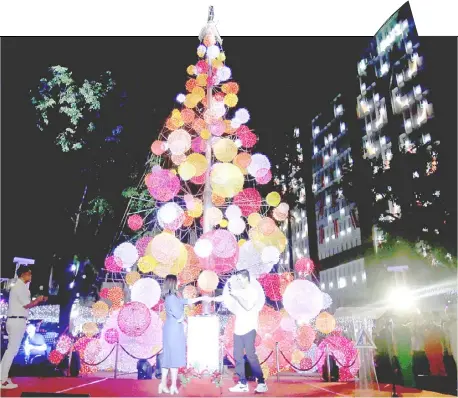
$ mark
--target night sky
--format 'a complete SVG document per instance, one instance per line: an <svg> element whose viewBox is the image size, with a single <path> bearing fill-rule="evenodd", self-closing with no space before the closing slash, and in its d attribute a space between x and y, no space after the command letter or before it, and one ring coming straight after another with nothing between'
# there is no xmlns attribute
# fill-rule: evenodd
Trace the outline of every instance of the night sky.
<svg viewBox="0 0 458 398"><path fill-rule="evenodd" d="M48 75L47 68L56 65L68 67L77 81L97 79L102 72L110 70L119 90L126 92L128 99L120 117L124 126L121 144L129 156L119 156L115 175L104 182L113 187L116 214L110 233L114 236L127 202L121 197L122 188L126 187L132 160L142 163L148 154L150 146L174 106L176 94L185 91L186 67L197 61L196 49L199 43L195 37L171 38L111 38L2 38L2 175L2 238L1 269L2 277L12 275L14 255L35 258L39 266L46 270L56 244L63 244L59 239L64 219L69 218L65 210L76 211L81 188L75 181L74 172L65 157L45 134L37 129L35 111L30 102L29 91L37 86L40 78ZM287 38L269 37L224 37L222 43L227 56L226 64L232 69L234 80L240 84L239 107L245 107L252 113L249 125L260 136L260 142L255 149L261 151L279 143L283 135L298 125L305 134L311 132L309 121L340 91L356 85L356 63L369 39L360 37L333 37L324 38L302 37ZM449 133L443 135L448 142L442 145L443 167L456 167L456 38L421 38L422 51L425 55L436 114L449 129ZM455 195L451 202L456 204L456 174L453 174L450 190Z"/></svg>

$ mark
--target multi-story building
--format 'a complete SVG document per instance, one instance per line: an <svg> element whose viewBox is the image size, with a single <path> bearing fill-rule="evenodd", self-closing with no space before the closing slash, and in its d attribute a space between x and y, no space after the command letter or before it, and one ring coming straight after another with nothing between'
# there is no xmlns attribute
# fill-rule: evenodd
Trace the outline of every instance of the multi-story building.
<svg viewBox="0 0 458 398"><path fill-rule="evenodd" d="M312 120L312 144L313 148L312 161L313 184L312 189L314 195L319 259L322 260L361 245L361 233L358 223L357 209L353 203L349 203L343 195L338 183L342 177L344 164L353 162L349 136L348 119L355 116L352 109L345 109L340 93L330 103L325 109Z"/></svg>
<svg viewBox="0 0 458 398"><path fill-rule="evenodd" d="M362 144L365 158L381 157L384 168L389 168L393 154L404 151L415 152L417 147L427 144L432 140L429 121L432 116L432 105L428 99L429 90L424 86L422 76L423 59L419 50L420 45L409 3L407 3L394 14L390 18L375 35L357 66L360 93L357 99L357 116L360 121L362 130ZM389 212L400 217L402 210L398 204L389 202Z"/></svg>

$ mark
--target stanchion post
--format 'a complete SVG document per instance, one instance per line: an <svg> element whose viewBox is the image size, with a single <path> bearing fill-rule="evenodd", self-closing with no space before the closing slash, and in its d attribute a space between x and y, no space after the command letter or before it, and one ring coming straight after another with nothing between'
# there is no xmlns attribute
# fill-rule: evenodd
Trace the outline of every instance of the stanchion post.
<svg viewBox="0 0 458 398"><path fill-rule="evenodd" d="M117 342L116 345L115 359L114 374L114 379L117 379L118 368L118 364L119 346L119 342Z"/></svg>
<svg viewBox="0 0 458 398"><path fill-rule="evenodd" d="M279 382L280 374L279 357L279 344L280 343L276 342L275 347L276 362L277 378L277 382Z"/></svg>
<svg viewBox="0 0 458 398"><path fill-rule="evenodd" d="M327 368L328 382L331 382L331 373L330 364L329 347L327 343L326 346L326 358Z"/></svg>
<svg viewBox="0 0 458 398"><path fill-rule="evenodd" d="M71 364L73 352L74 347L72 343L72 345L70 349L69 355L68 368L67 373L67 377L70 377L71 375Z"/></svg>

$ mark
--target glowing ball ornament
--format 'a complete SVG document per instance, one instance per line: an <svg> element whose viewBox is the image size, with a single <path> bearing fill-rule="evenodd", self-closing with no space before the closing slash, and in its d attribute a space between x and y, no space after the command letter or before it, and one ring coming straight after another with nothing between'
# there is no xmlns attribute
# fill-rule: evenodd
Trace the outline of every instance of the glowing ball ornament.
<svg viewBox="0 0 458 398"><path fill-rule="evenodd" d="M296 332L296 341L299 346L302 350L306 351L310 349L316 337L316 333L314 329L308 325L301 325Z"/></svg>
<svg viewBox="0 0 458 398"><path fill-rule="evenodd" d="M197 283L200 289L205 292L211 292L215 290L217 288L219 281L218 275L213 271L207 270L205 270L199 275Z"/></svg>
<svg viewBox="0 0 458 398"><path fill-rule="evenodd" d="M180 255L180 250L183 245L176 237L168 233L164 232L155 236L148 246L147 251L147 255L150 255L155 258L157 262L164 264L172 264Z"/></svg>
<svg viewBox="0 0 458 398"><path fill-rule="evenodd" d="M56 347L56 351L62 355L66 355L71 350L73 343L72 339L67 335L64 334L59 337Z"/></svg>
<svg viewBox="0 0 458 398"><path fill-rule="evenodd" d="M160 227L169 231L174 231L180 228L184 221L185 217L183 209L176 203L170 202L161 206L157 214L157 219Z"/></svg>
<svg viewBox="0 0 458 398"><path fill-rule="evenodd" d="M181 104L183 104L186 98L185 94L184 94L181 93L176 96L176 101ZM195 73L191 73L189 74L193 74ZM154 152L153 152L153 153L157 154ZM159 154L158 156L160 156Z"/></svg>
<svg viewBox="0 0 458 398"><path fill-rule="evenodd" d="M96 301L92 306L92 315L97 319L105 318L108 314L109 310L108 304L103 301Z"/></svg>
<svg viewBox="0 0 458 398"><path fill-rule="evenodd" d="M251 162L251 156L249 153L245 152L241 152L234 158L233 163L239 167L245 169L248 167Z"/></svg>
<svg viewBox="0 0 458 398"><path fill-rule="evenodd" d="M140 274L136 271L131 271L126 274L126 282L128 286L132 286L133 285L141 278Z"/></svg>
<svg viewBox="0 0 458 398"><path fill-rule="evenodd" d="M182 129L179 129L172 132L168 137L167 141L170 152L174 155L181 155L188 151L191 147L191 137L187 131Z"/></svg>
<svg viewBox="0 0 458 398"><path fill-rule="evenodd" d="M131 268L135 263L138 259L138 252L136 248L132 243L128 242L124 242L119 245L114 251L114 257L119 258L122 262L123 268Z"/></svg>
<svg viewBox="0 0 458 398"><path fill-rule="evenodd" d="M94 322L87 322L83 324L82 329L83 333L88 337L90 338L96 335L99 331L99 330L96 323Z"/></svg>
<svg viewBox="0 0 458 398"><path fill-rule="evenodd" d="M144 236L142 237L136 241L135 245L137 249L138 253L140 257L144 256L148 245L152 239L152 236Z"/></svg>
<svg viewBox="0 0 458 398"><path fill-rule="evenodd" d="M101 348L102 350L101 344L99 340L94 339L89 342L84 352L83 358L85 363L89 365L93 365L93 366L101 360Z"/></svg>
<svg viewBox="0 0 458 398"><path fill-rule="evenodd" d="M231 285L231 289L237 289L238 283L236 276L232 275L228 280L225 285L223 289L223 297L225 306L232 314L236 315L244 310L239 303L229 292L229 284ZM254 310L259 311L263 309L265 302L265 296L264 291L260 283L256 279L251 279L250 282L251 286L256 290L257 294L257 298Z"/></svg>
<svg viewBox="0 0 458 398"><path fill-rule="evenodd" d="M282 296L280 290L280 278L281 278L279 274L268 274L261 276L258 280L263 287L266 295L270 300L277 301L281 300Z"/></svg>
<svg viewBox="0 0 458 398"><path fill-rule="evenodd" d="M65 356L56 350L52 350L54 351L51 351L48 357L49 362L54 365L59 365L62 361L64 357Z"/></svg>
<svg viewBox="0 0 458 398"><path fill-rule="evenodd" d="M213 208L208 209L207 215L210 223L213 227L214 226L218 225L221 221L223 217L223 213L222 212L219 208L215 207L211 207Z"/></svg>
<svg viewBox="0 0 458 398"><path fill-rule="evenodd" d="M213 247L212 243L210 239L200 238L196 243L194 249L197 256L201 258L207 258L211 255L213 248Z"/></svg>
<svg viewBox="0 0 458 398"><path fill-rule="evenodd" d="M208 167L208 163L206 158L202 154L196 153L191 153L187 158L187 163L188 163L194 166L195 170L195 176L199 176L203 175L206 171ZM196 139L200 139L198 136ZM201 142L203 142L202 139Z"/></svg>
<svg viewBox="0 0 458 398"><path fill-rule="evenodd" d="M288 216L289 208L289 206L288 205L284 203L280 203L280 205L276 208L273 211L273 215L274 219L281 222L286 220Z"/></svg>
<svg viewBox="0 0 458 398"><path fill-rule="evenodd" d="M225 198L232 198L243 190L244 178L243 174L238 167L230 163L216 163L212 168L210 176L210 180L213 193Z"/></svg>
<svg viewBox="0 0 458 398"><path fill-rule="evenodd" d="M301 276L309 275L313 273L314 269L314 265L313 261L309 258L301 258L295 262L295 269L299 274Z"/></svg>
<svg viewBox="0 0 458 398"><path fill-rule="evenodd" d="M274 220L273 220L269 217L264 217L254 226L259 229L259 230L262 234L267 236L272 234L276 231L277 227Z"/></svg>
<svg viewBox="0 0 458 398"><path fill-rule="evenodd" d="M119 340L119 334L118 330L114 328L110 328L105 331L104 336L105 341L109 344L116 344Z"/></svg>
<svg viewBox="0 0 458 398"><path fill-rule="evenodd" d="M251 213L248 217L248 224L252 227L256 227L262 219L262 216L258 213Z"/></svg>
<svg viewBox="0 0 458 398"><path fill-rule="evenodd" d="M272 174L270 170L268 169L261 169L257 171L256 176L256 182L261 185L264 185L270 182L272 178Z"/></svg>
<svg viewBox="0 0 458 398"><path fill-rule="evenodd" d="M184 182L189 180L196 175L196 169L194 165L188 162L184 161L179 164L178 173Z"/></svg>
<svg viewBox="0 0 458 398"><path fill-rule="evenodd" d="M321 312L317 317L315 321L315 326L318 331L324 334L329 334L335 330L336 326L336 321L334 317L330 314L327 312Z"/></svg>
<svg viewBox="0 0 458 398"><path fill-rule="evenodd" d="M279 262L280 257L280 253L278 249L274 246L266 246L262 251L261 255L261 259L264 263L268 264L272 267Z"/></svg>
<svg viewBox="0 0 458 398"><path fill-rule="evenodd" d="M151 152L157 156L161 156L167 149L167 145L164 141L155 140L151 146Z"/></svg>
<svg viewBox="0 0 458 398"><path fill-rule="evenodd" d="M243 216L248 217L252 213L258 213L261 207L262 199L261 195L256 189L252 188L246 188L234 197L233 202L236 205L241 209Z"/></svg>
<svg viewBox="0 0 458 398"><path fill-rule="evenodd" d="M155 306L159 301L161 294L161 289L159 283L155 279L151 278L142 278L136 282L132 287L131 294L131 300L137 302L145 304L147 308L151 308Z"/></svg>
<svg viewBox="0 0 458 398"><path fill-rule="evenodd" d="M198 295L197 289L193 286L191 285L187 285L183 290L183 296L185 299L196 298Z"/></svg>
<svg viewBox="0 0 458 398"><path fill-rule="evenodd" d="M280 327L284 330L290 332L294 332L292 331L296 330L296 323L294 319L287 314L285 315L287 316L282 316L282 318L280 323Z"/></svg>
<svg viewBox="0 0 458 398"><path fill-rule="evenodd" d="M120 304L124 298L124 293L121 287L117 286L113 287L111 287L108 292L108 296L107 298L114 304Z"/></svg>
<svg viewBox="0 0 458 398"><path fill-rule="evenodd" d="M237 265L237 270L247 269L251 274L255 279L262 275L269 273L272 268L272 265L268 263L264 263L261 258L261 254L255 247L252 241L250 239L240 247L239 258Z"/></svg>
<svg viewBox="0 0 458 398"><path fill-rule="evenodd" d="M107 271L114 272L118 272L122 271L122 261L121 259L114 256L110 256L105 259L105 263L104 264Z"/></svg>
<svg viewBox="0 0 458 398"><path fill-rule="evenodd" d="M248 111L244 108L241 108L235 112L235 118L241 122L242 124L246 124L250 119L250 115Z"/></svg>
<svg viewBox="0 0 458 398"><path fill-rule="evenodd" d="M257 172L262 169L265 169L270 170L270 163L268 159L265 155L257 153L251 156L251 160L250 164L247 169L249 174L254 177L256 178Z"/></svg>
<svg viewBox="0 0 458 398"><path fill-rule="evenodd" d="M217 74L218 78L219 76L220 81L226 81L230 79L232 74L230 68L226 66L221 67L223 68L218 69ZM238 93L238 90L237 91Z"/></svg>
<svg viewBox="0 0 458 398"><path fill-rule="evenodd" d="M279 193L274 191L275 192L270 192L266 197L266 201L269 206L276 207L280 204L281 200L280 194Z"/></svg>
<svg viewBox="0 0 458 398"><path fill-rule="evenodd" d="M242 212L241 210L238 206L234 205L229 205L226 210L225 213L226 217L230 220L233 219L241 218L242 216Z"/></svg>
<svg viewBox="0 0 458 398"><path fill-rule="evenodd" d="M319 314L323 306L323 294L315 284L307 280L301 280L297 279L290 283L285 290L283 297L283 303L284 307L291 317L298 321L307 322Z"/></svg>
<svg viewBox="0 0 458 398"><path fill-rule="evenodd" d="M137 266L140 272L144 273L148 273L153 272L156 267L158 263L154 257L148 255L141 257L138 261ZM148 241L151 242L151 239Z"/></svg>
<svg viewBox="0 0 458 398"><path fill-rule="evenodd" d="M141 336L146 330L150 324L151 320L151 316L150 312L148 308L145 304L138 302L130 302L123 306L119 312L117 320L119 328L122 332L128 336L134 337Z"/></svg>
<svg viewBox="0 0 458 398"><path fill-rule="evenodd" d="M228 226L228 230L235 235L239 235L243 233L246 229L246 225L245 221L241 218L231 218L229 221Z"/></svg>
<svg viewBox="0 0 458 398"><path fill-rule="evenodd" d="M138 231L142 226L143 228L143 218L137 214L132 214L127 220L127 224L132 231Z"/></svg>
<svg viewBox="0 0 458 398"><path fill-rule="evenodd" d="M179 177L175 175L175 174L168 170L164 170L159 168L152 171L147 183L148 190L155 200L166 202L172 199L177 195L181 188Z"/></svg>
<svg viewBox="0 0 458 398"><path fill-rule="evenodd" d="M233 140L226 138L222 138L217 141L213 146L213 151L215 156L218 161L225 162L230 162L234 159L238 152L238 149Z"/></svg>

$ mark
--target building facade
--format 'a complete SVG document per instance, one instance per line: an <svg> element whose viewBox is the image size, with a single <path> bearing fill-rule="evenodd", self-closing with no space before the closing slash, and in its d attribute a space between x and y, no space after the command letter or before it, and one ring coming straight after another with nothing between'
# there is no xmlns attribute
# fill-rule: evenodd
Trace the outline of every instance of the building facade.
<svg viewBox="0 0 458 398"><path fill-rule="evenodd" d="M325 109L312 120L312 144L313 148L312 161L313 184L312 189L314 195L319 259L322 260L361 245L361 233L358 223L357 209L353 203L349 203L343 195L342 190L338 188L338 183L342 177L344 164L353 162L349 137L348 118L355 117L353 110L344 108L340 93L328 105Z"/></svg>

